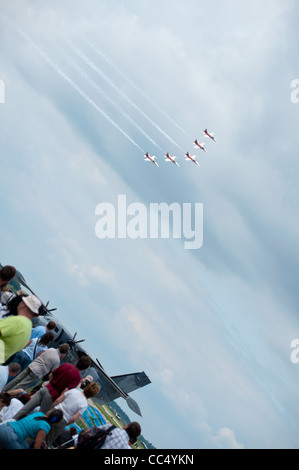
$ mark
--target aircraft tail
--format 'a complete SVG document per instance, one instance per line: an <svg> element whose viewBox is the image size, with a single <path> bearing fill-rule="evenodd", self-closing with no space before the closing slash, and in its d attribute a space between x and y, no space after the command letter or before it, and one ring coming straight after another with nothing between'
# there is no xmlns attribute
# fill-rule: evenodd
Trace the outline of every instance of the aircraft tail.
<svg viewBox="0 0 299 470"><path fill-rule="evenodd" d="M147 375L143 372L137 372L139 373L134 373L116 376L111 377L118 386L127 394L139 388L149 384L151 382Z"/></svg>

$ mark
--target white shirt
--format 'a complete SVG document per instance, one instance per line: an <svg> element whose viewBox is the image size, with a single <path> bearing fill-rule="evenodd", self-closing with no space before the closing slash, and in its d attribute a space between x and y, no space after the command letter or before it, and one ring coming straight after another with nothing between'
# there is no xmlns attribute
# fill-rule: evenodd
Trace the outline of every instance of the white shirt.
<svg viewBox="0 0 299 470"><path fill-rule="evenodd" d="M68 423L74 415L78 412L82 415L88 407L88 403L86 398L82 391L82 390L74 388L65 392L65 397L63 401L59 404L55 406L56 409L60 409L62 411L64 420Z"/></svg>
<svg viewBox="0 0 299 470"><path fill-rule="evenodd" d="M12 398L9 406L4 406L0 412L0 418L2 422L12 419L13 417L24 405L21 401L16 398Z"/></svg>
<svg viewBox="0 0 299 470"><path fill-rule="evenodd" d="M9 371L8 366L2 366L4 365L0 366L0 392L2 392L2 390L7 383L9 375Z"/></svg>

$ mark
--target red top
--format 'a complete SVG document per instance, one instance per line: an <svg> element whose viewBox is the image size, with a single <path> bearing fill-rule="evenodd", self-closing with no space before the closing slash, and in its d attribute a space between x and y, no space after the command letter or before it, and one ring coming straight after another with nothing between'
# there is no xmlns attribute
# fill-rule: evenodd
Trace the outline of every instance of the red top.
<svg viewBox="0 0 299 470"><path fill-rule="evenodd" d="M54 402L59 396L66 388L71 389L75 388L79 384L81 377L79 370L73 365L69 363L64 363L52 372L53 376L52 380L46 385Z"/></svg>

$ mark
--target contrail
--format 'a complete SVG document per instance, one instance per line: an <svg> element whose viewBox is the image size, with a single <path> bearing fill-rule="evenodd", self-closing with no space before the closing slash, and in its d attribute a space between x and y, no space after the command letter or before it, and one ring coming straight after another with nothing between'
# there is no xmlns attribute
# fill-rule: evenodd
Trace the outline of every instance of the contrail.
<svg viewBox="0 0 299 470"><path fill-rule="evenodd" d="M164 131L150 118L121 90L118 86L113 83L111 79L104 74L81 50L77 49L71 44L67 41L69 47L87 63L96 73L114 89L127 101L145 118L161 133L169 140L175 145L183 151L182 147L178 144Z"/></svg>
<svg viewBox="0 0 299 470"><path fill-rule="evenodd" d="M106 94L89 76L77 63L73 58L67 57L70 64L81 76L85 78L92 87L101 95L124 116L130 122L152 143L163 152L163 149L144 131L128 114L121 109L119 105Z"/></svg>
<svg viewBox="0 0 299 470"><path fill-rule="evenodd" d="M41 50L27 34L22 31L15 25L6 17L0 14L1 17L5 19L8 24L14 29L31 44L34 49L43 57L51 67L71 85L87 102L91 104L94 108L98 112L103 116L115 127L134 145L140 150L144 153L146 153L125 131L93 101L73 80L54 62L49 58L45 52Z"/></svg>
<svg viewBox="0 0 299 470"><path fill-rule="evenodd" d="M127 76L112 62L98 49L88 40L82 35L83 34L78 33L81 38L82 39L104 60L105 60L108 65L112 68L124 79L134 88L152 105L161 113L173 124L182 132L189 137L189 134L177 123L162 109L142 91L131 79Z"/></svg>

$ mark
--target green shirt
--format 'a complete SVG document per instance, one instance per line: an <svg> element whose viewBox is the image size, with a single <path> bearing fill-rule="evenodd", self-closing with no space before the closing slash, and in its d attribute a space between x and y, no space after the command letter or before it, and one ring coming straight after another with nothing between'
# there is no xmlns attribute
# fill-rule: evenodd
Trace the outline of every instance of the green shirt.
<svg viewBox="0 0 299 470"><path fill-rule="evenodd" d="M10 316L6 318L0 320L0 364L6 361L10 356L23 349L29 341L32 329L32 322L26 317L22 315L18 315L16 316Z"/></svg>

